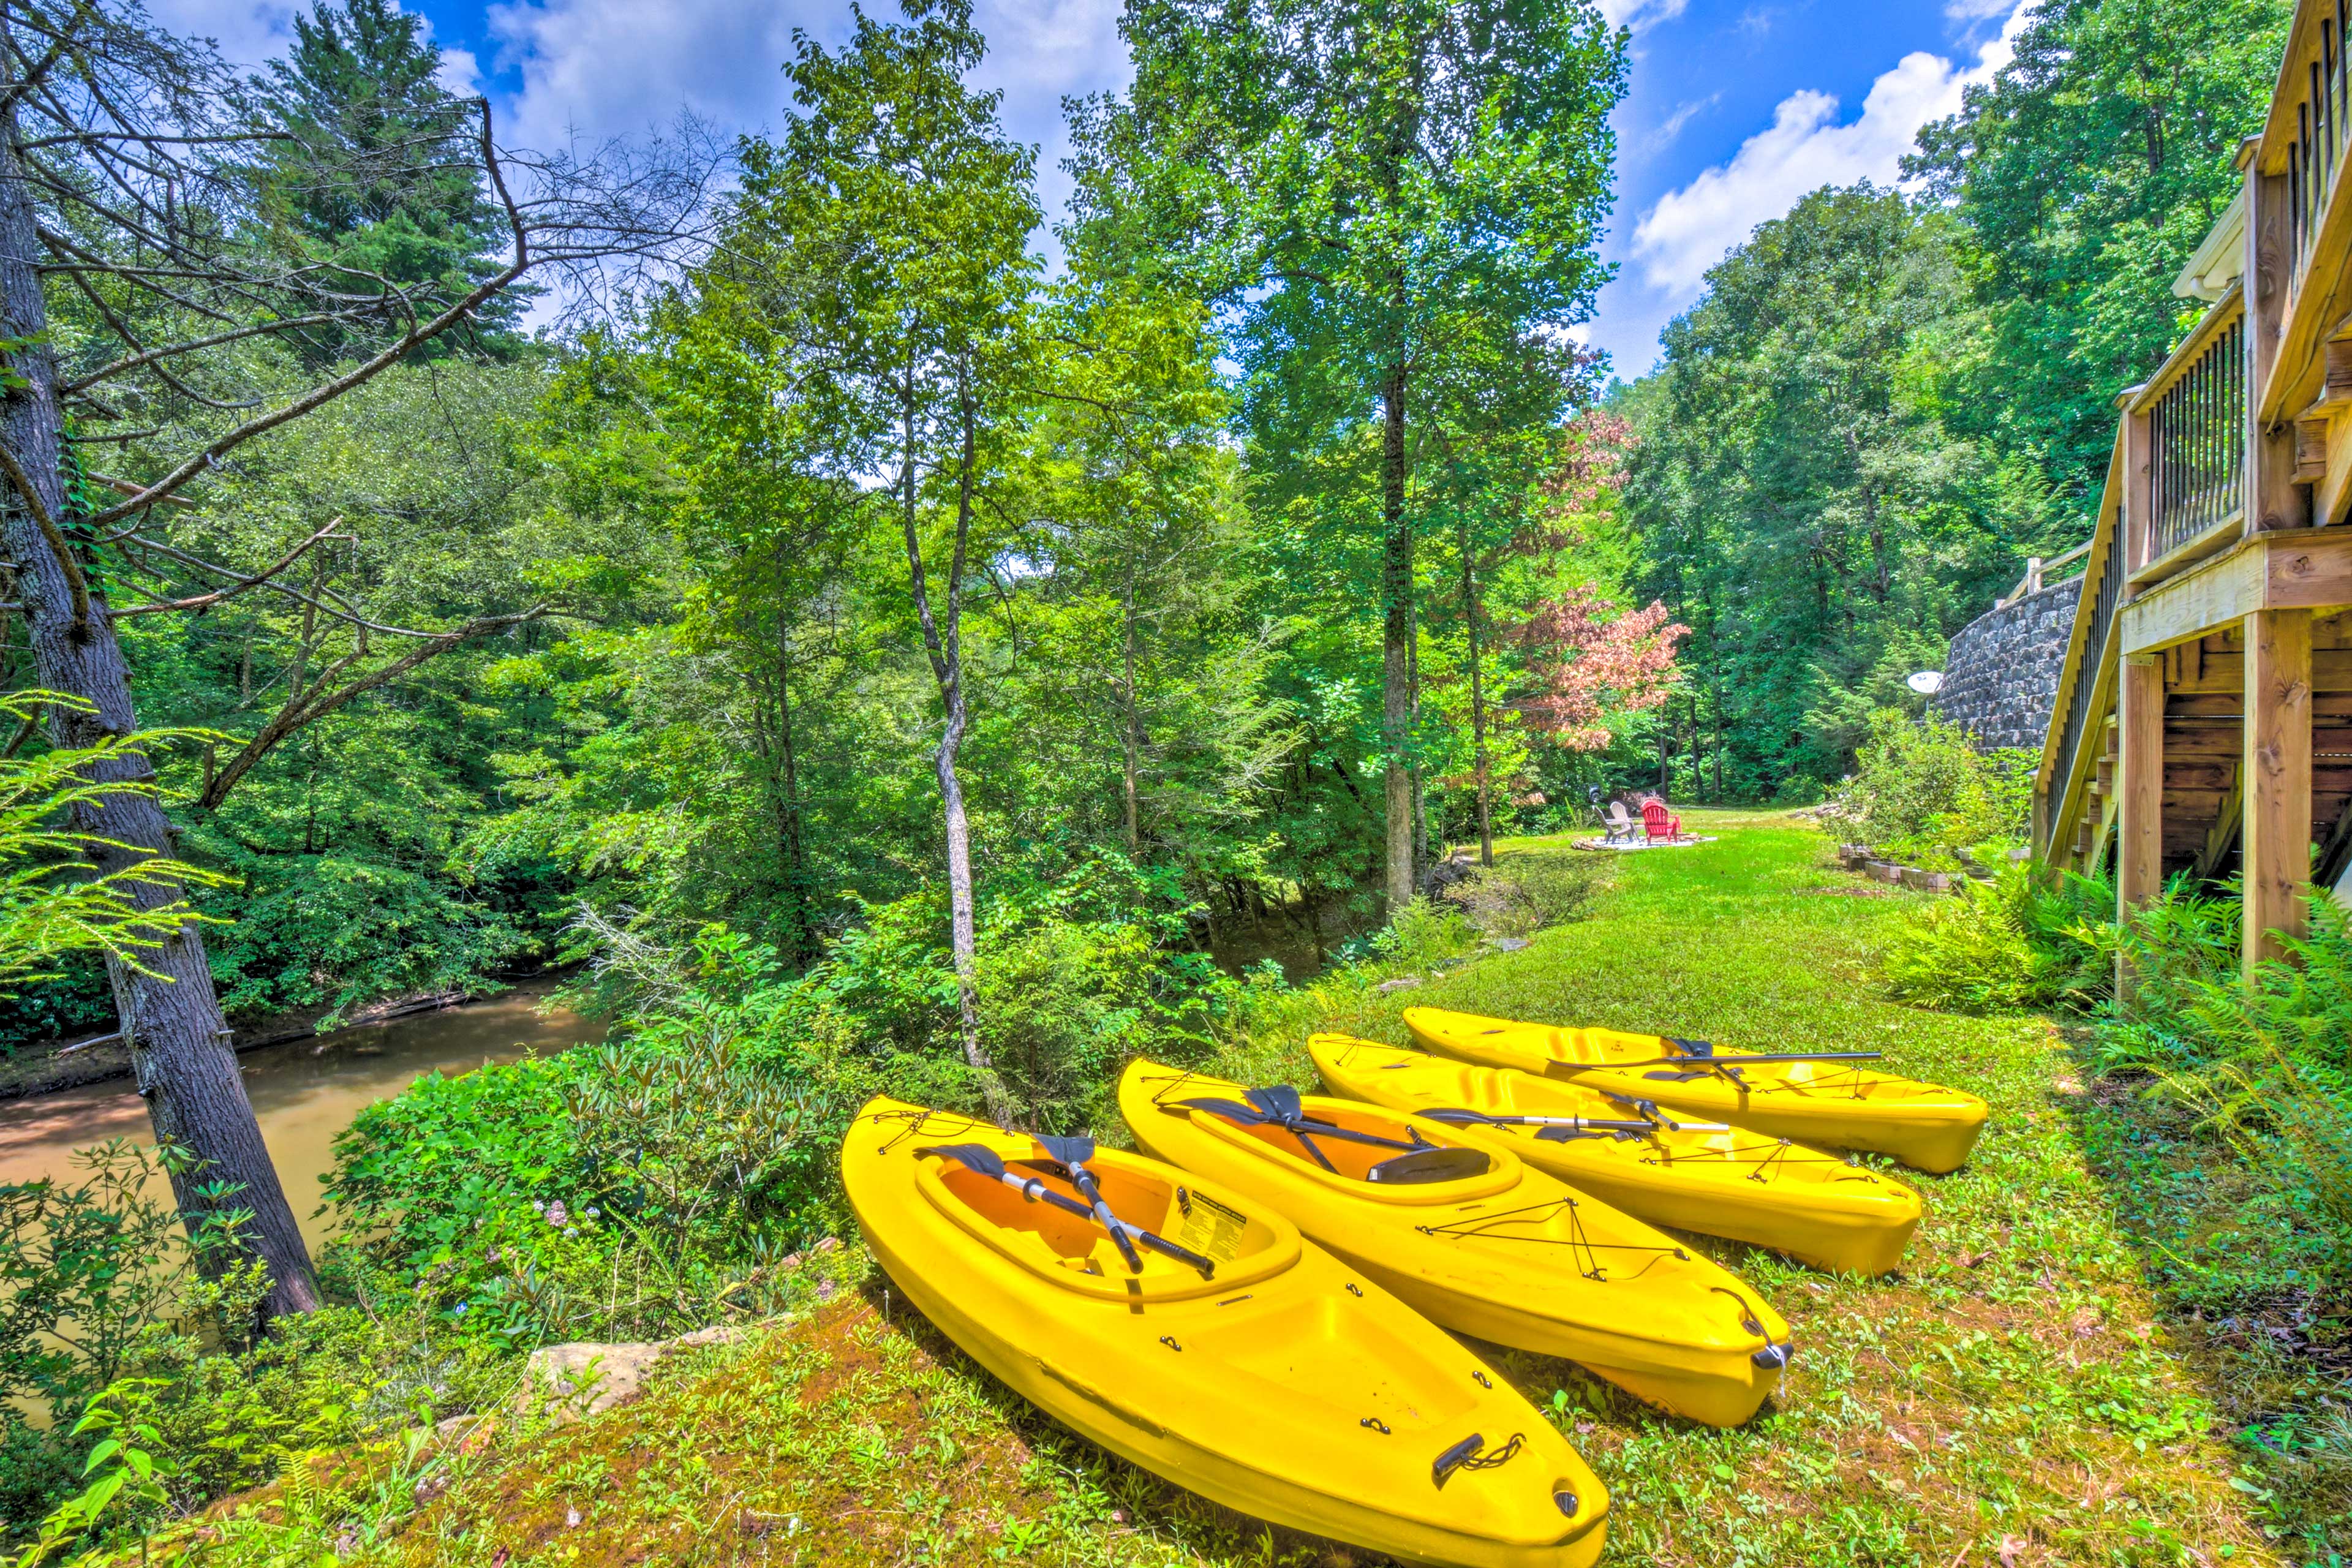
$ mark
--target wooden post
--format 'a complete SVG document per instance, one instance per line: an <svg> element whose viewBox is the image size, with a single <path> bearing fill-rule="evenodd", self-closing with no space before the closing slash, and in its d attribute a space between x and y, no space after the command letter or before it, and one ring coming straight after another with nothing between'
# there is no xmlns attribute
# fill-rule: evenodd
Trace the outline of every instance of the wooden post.
<svg viewBox="0 0 2352 1568"><path fill-rule="evenodd" d="M2261 610L2245 616L2242 868L2244 972L2250 982L2260 961L2283 955L2274 932L2300 935L2305 929L2304 886L2308 879L2312 819L2312 613L2307 610Z"/></svg>
<svg viewBox="0 0 2352 1568"><path fill-rule="evenodd" d="M2305 525L2308 521L2308 492L2295 483L2295 433L2292 420L2275 431L2261 427L2254 416L2277 360L2293 262L2287 226L2288 184L2284 176L2264 175L2254 157L2256 143L2250 140L2241 151L2248 201L2244 277L2246 367L2244 534Z"/></svg>
<svg viewBox="0 0 2352 1568"><path fill-rule="evenodd" d="M2131 655L2124 658L2119 673L2118 710L2119 717L2116 871L2119 923L2128 924L2137 907L2159 894L2163 887L2162 838L2164 668L2161 655ZM2119 952L2116 983L2118 1001L2128 1001L2130 976L2126 961Z"/></svg>
<svg viewBox="0 0 2352 1568"><path fill-rule="evenodd" d="M2149 411L2126 412L2123 416L2122 493L2120 497L2116 539L2126 576L2149 563L2159 552L2155 538L2153 510L2153 470L2154 463L2152 415Z"/></svg>

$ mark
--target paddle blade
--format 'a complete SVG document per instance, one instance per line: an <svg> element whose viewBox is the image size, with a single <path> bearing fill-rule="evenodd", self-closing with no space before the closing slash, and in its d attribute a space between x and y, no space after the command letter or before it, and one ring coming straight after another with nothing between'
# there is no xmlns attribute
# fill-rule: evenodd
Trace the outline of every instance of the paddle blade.
<svg viewBox="0 0 2352 1568"><path fill-rule="evenodd" d="M1096 1143L1092 1138L1082 1136L1062 1136L1035 1134L1035 1141L1053 1160L1065 1165L1082 1164L1095 1158Z"/></svg>
<svg viewBox="0 0 2352 1568"><path fill-rule="evenodd" d="M1277 1121L1286 1121L1297 1119L1303 1114L1303 1098L1297 1089L1284 1084L1246 1089L1244 1099L1266 1116Z"/></svg>
<svg viewBox="0 0 2352 1568"><path fill-rule="evenodd" d="M936 1156L950 1160L991 1179L1002 1179L1007 1172L1004 1162L998 1152L979 1143L919 1147L914 1152L919 1156Z"/></svg>
<svg viewBox="0 0 2352 1568"><path fill-rule="evenodd" d="M1462 1180L1486 1173L1490 1167L1489 1156L1479 1151L1462 1148L1429 1147L1392 1157L1371 1165L1366 1172L1366 1181L1381 1184L1427 1184Z"/></svg>
<svg viewBox="0 0 2352 1568"><path fill-rule="evenodd" d="M1496 1118L1467 1108L1434 1108L1413 1112L1426 1119L1454 1125L1507 1125Z"/></svg>

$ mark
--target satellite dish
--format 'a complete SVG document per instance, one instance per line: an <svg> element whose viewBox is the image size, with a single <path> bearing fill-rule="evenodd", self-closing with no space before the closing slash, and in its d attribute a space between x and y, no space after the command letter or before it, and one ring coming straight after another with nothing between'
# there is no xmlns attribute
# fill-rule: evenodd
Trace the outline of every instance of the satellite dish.
<svg viewBox="0 0 2352 1568"><path fill-rule="evenodd" d="M1906 686L1915 692L1925 695L1932 695L1939 691L1945 679L1944 671L1920 671L1906 678Z"/></svg>

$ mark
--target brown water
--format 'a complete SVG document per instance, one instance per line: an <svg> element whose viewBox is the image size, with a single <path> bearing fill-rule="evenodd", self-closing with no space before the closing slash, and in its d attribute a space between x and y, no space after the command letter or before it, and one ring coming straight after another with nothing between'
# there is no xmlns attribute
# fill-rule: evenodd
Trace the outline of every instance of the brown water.
<svg viewBox="0 0 2352 1568"><path fill-rule="evenodd" d="M249 1051L238 1057L248 1093L281 1183L313 1247L326 1233L327 1217L317 1214L321 1176L331 1168L332 1141L367 1104L395 1095L429 1070L453 1076L488 1062L513 1060L531 1049L547 1052L601 1037L604 1026L567 1011L539 1012L549 988L544 984L519 987L486 1001ZM121 1136L152 1142L146 1110L126 1079L0 1103L0 1182L77 1177L70 1152Z"/></svg>

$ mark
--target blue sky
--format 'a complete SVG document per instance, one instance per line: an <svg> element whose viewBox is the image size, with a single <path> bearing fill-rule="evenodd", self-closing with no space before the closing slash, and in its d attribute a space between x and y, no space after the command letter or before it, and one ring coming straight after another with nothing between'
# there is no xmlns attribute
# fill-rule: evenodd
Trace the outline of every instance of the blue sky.
<svg viewBox="0 0 2352 1568"><path fill-rule="evenodd" d="M1616 206L1603 254L1620 267L1588 335L1631 378L1654 363L1659 329L1697 296L1704 270L1754 227L1821 184L1891 179L1918 125L1956 107L1964 83L1997 68L2026 0L1601 0L1605 13L1633 26L1632 89L1617 117L1620 151ZM641 133L688 108L730 130L772 126L784 99L780 68L796 25L833 42L846 29L847 0L404 0L429 18L456 84L488 92L501 117L503 142L543 147L566 138ZM976 0L992 51L982 77L1005 93L1005 118L1013 132L1038 144L1049 211L1068 194L1059 172L1061 96L1123 87L1127 67L1116 31L1117 0ZM148 0L164 24L216 38L230 59L257 61L290 33L291 0Z"/></svg>

